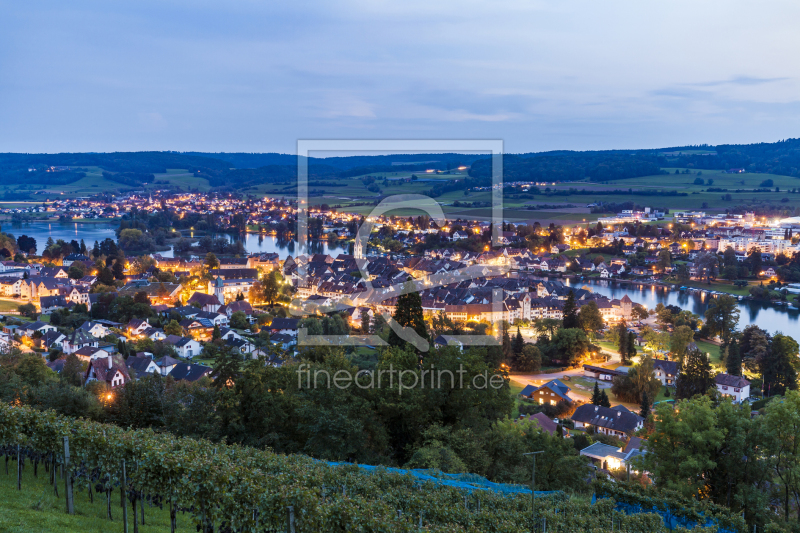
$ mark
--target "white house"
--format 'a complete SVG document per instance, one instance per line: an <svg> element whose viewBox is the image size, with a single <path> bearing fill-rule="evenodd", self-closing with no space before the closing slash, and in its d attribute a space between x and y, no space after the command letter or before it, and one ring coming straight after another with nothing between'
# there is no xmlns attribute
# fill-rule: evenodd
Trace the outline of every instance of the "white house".
<svg viewBox="0 0 800 533"><path fill-rule="evenodd" d="M734 403L740 403L750 396L750 382L742 377L728 374L718 374L715 378L715 382L717 390L721 395L731 397Z"/></svg>
<svg viewBox="0 0 800 533"><path fill-rule="evenodd" d="M184 337L174 345L180 356L189 359L197 355L202 351L202 347L200 343L190 337Z"/></svg>

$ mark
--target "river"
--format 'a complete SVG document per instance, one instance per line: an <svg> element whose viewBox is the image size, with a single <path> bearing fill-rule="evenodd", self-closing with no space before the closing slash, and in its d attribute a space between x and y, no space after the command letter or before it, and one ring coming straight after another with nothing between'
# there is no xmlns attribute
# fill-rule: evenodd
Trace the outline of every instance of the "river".
<svg viewBox="0 0 800 533"><path fill-rule="evenodd" d="M622 284L611 281L595 280L579 280L564 280L566 285L578 287L588 286L592 291L613 299L618 299L627 294L634 302L639 303L651 309L659 303L666 305L675 305L701 316L703 315L713 297L706 294L672 290L667 287L639 287ZM772 333L778 331L800 339L800 310L789 308L779 308L766 303L752 300L744 300L737 303L740 311L739 329L743 329L746 325L754 324Z"/></svg>
<svg viewBox="0 0 800 533"><path fill-rule="evenodd" d="M90 250L95 241L101 241L107 238L116 240L115 225L110 223L96 222L72 222L66 223L37 221L19 224L8 222L3 223L2 231L18 237L24 234L37 240L37 253L39 254L44 250L47 239L51 237L55 240L62 239L67 241L83 239ZM233 241L242 240L246 251L250 253L278 253L280 258L285 259L288 255L296 256L296 241L283 241L274 236L265 236L257 234L247 234L243 236L228 234L219 234ZM309 253L332 253L334 256L347 251L342 248L329 248L327 241L309 242ZM158 252L167 257L173 257L173 250ZM186 234L189 238L196 237L192 234Z"/></svg>

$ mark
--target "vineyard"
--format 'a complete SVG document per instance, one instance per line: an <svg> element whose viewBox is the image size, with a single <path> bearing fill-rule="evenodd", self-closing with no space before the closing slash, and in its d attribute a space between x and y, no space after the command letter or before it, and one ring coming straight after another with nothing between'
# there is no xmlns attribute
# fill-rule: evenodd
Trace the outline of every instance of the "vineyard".
<svg viewBox="0 0 800 533"><path fill-rule="evenodd" d="M537 498L532 512L530 494L508 494L485 490L463 490L380 469L370 471L354 466L333 466L301 455L285 456L268 451L153 433L149 430L125 430L118 427L58 416L52 412L1 404L0 409L0 442L12 475L30 468L49 475L54 491L61 491L65 513L74 511L73 491L91 492L106 500L110 519L113 506L117 519L129 512L131 518L109 522L109 530L127 531L130 520L134 532L138 531L137 510L145 501L169 511L171 532L189 523L204 532L465 532L519 533L523 531L581 532L596 533L610 531L655 533L667 530L660 515L647 513L627 514L617 510L611 497L593 503L561 494ZM693 531L716 531L696 527Z"/></svg>

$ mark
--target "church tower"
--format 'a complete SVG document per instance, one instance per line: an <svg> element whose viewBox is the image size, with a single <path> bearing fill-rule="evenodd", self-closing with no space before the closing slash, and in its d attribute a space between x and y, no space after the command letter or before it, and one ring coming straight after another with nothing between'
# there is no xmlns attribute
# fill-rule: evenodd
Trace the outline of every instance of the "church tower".
<svg viewBox="0 0 800 533"><path fill-rule="evenodd" d="M221 305L225 305L224 288L223 279L218 275L214 284L214 294L217 298Z"/></svg>
<svg viewBox="0 0 800 533"><path fill-rule="evenodd" d="M356 237L354 244L354 251L353 255L355 259L362 259L364 258L362 246L360 238Z"/></svg>

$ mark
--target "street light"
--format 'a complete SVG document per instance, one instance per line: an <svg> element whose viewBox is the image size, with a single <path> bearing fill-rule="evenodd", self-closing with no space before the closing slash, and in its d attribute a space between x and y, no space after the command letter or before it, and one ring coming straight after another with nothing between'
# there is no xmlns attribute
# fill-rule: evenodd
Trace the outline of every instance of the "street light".
<svg viewBox="0 0 800 533"><path fill-rule="evenodd" d="M532 502L532 532L533 530L534 511L535 501L535 464L536 466L535 458L537 454L545 453L543 451L539 451L535 452L523 453L524 456L531 455L533 460L531 489L532 495L531 504Z"/></svg>

